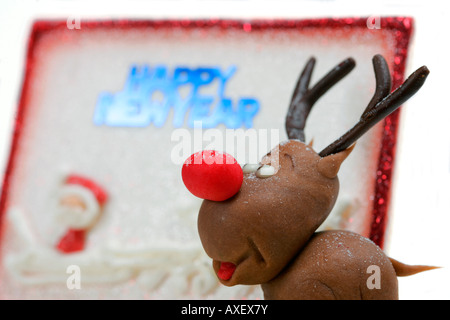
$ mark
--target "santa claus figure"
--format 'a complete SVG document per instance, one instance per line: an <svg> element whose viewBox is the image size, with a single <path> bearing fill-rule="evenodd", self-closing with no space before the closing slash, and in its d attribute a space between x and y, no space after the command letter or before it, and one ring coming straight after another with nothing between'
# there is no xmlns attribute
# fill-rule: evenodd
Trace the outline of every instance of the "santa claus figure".
<svg viewBox="0 0 450 320"><path fill-rule="evenodd" d="M80 251L84 249L86 235L89 230L96 222L100 216L103 208L107 200L108 196L104 189L90 179L77 175L71 175L66 178L58 196L57 210L56 219L67 228L66 232L57 243L56 248L63 253L70 253Z"/></svg>

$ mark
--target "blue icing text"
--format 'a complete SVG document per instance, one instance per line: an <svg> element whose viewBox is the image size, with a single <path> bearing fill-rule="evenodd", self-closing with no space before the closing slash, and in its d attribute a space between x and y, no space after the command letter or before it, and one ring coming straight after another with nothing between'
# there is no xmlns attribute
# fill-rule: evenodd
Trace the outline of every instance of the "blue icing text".
<svg viewBox="0 0 450 320"><path fill-rule="evenodd" d="M96 105L93 122L97 125L132 127L144 127L152 124L157 127L163 126L167 121L168 117L172 114L174 127L180 127L186 125L194 128L194 122L201 121L202 128L212 128L222 124L229 128L252 127L254 118L260 108L260 104L257 99L250 97L241 97L236 101L226 96L225 91L226 84L236 72L236 67L232 66L225 70L215 67L202 67L195 69L184 67L178 67L174 69L173 74L169 74L166 66L157 66L152 68L146 65L141 67L132 66L124 87L122 91L115 93L104 92L100 94ZM216 79L218 83L218 88L214 95L202 94L200 89L211 86ZM184 95L181 90L188 91Z"/></svg>

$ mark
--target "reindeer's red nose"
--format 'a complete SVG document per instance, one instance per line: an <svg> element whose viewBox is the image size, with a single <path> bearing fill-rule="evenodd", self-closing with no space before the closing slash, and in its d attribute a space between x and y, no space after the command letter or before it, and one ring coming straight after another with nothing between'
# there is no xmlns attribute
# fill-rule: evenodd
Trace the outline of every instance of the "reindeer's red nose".
<svg viewBox="0 0 450 320"><path fill-rule="evenodd" d="M200 198L215 201L223 201L232 197L239 191L243 181L243 172L241 167L231 155L215 151L208 150L195 153L188 158L185 162L182 169L182 178L185 185L192 194Z"/></svg>

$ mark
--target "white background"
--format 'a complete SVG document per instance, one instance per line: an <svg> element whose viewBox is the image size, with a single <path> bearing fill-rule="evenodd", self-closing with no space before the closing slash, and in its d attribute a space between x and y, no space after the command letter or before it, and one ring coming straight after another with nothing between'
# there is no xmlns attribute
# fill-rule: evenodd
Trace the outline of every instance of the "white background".
<svg viewBox="0 0 450 320"><path fill-rule="evenodd" d="M402 114L396 161L393 197L391 205L386 251L391 256L406 263L436 265L444 268L400 279L400 299L450 299L450 272L446 269L450 267L449 238L447 234L450 218L450 102L448 97L450 64L448 51L450 16L448 1L324 1L233 1L229 0L215 1L187 1L177 0L155 1L90 1L0 0L0 165L3 173L8 155L16 108L20 94L27 37L32 20L36 18L54 18L65 19L69 17L94 18L261 18L288 18L364 16L411 16L415 18L415 31L408 59L407 74L424 64L431 70L430 76L418 95L405 104Z"/></svg>

